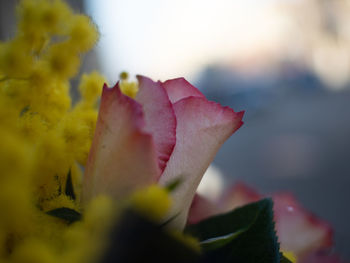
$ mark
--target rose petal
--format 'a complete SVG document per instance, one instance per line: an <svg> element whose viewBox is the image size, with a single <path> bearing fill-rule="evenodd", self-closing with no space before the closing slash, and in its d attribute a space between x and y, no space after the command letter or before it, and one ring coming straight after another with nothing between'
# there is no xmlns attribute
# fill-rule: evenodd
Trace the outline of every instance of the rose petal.
<svg viewBox="0 0 350 263"><path fill-rule="evenodd" d="M178 78L174 79L168 80L163 83L163 87L164 87L168 95L171 102L174 103L184 98L192 96L197 97L205 98L205 96L196 88L183 78Z"/></svg>
<svg viewBox="0 0 350 263"><path fill-rule="evenodd" d="M139 83L139 92L137 93L136 100L142 105L146 124L144 130L152 135L155 143L158 159L160 169L164 172L164 170L176 143L176 117L171 103L166 92L160 83L153 82L151 79L141 76L137 76Z"/></svg>
<svg viewBox="0 0 350 263"><path fill-rule="evenodd" d="M187 224L195 224L207 218L216 214L219 214L220 212L215 204L208 199L198 194L197 193L194 197L190 207L189 214L187 220Z"/></svg>
<svg viewBox="0 0 350 263"><path fill-rule="evenodd" d="M250 187L242 182L236 182L232 187L228 188L228 189L223 196L219 201L219 204L221 208L224 212L230 211L238 207L243 206L252 202L255 202L263 198L256 190L251 187Z"/></svg>
<svg viewBox="0 0 350 263"><path fill-rule="evenodd" d="M315 249L332 247L332 241L333 231L329 224L317 218L309 212L304 209L295 199L292 194L283 193L273 195L274 205L274 211L276 223L277 234L278 234L282 249L286 251L291 251L298 255L300 255Z"/></svg>
<svg viewBox="0 0 350 263"><path fill-rule="evenodd" d="M83 201L86 202L92 197L100 193L109 194L118 199L125 196L134 190L155 182L160 172L158 167L155 148L152 136L144 132L144 122L142 108L137 102L121 93L117 83L114 88L109 88L105 85L103 90L99 114L96 129L84 175L83 184Z"/></svg>
<svg viewBox="0 0 350 263"><path fill-rule="evenodd" d="M176 144L172 155L164 172L159 181L161 185L166 185L175 179L180 178L182 179L181 185L173 192L174 205L172 207L171 216L178 215L172 222L173 225L181 229L185 224L189 208L199 183L204 173L213 159L216 153L225 140L243 124L242 119L244 112L237 113L227 107L223 107L218 104L199 97L189 97L176 102L173 106L177 120L176 139Z"/></svg>
<svg viewBox="0 0 350 263"><path fill-rule="evenodd" d="M238 182L228 189L217 202L212 202L199 194L196 194L193 200L190 208L188 217L187 224L193 224L205 219L216 214L219 214L229 212L238 207L260 200L262 197L256 190L248 186L242 182Z"/></svg>
<svg viewBox="0 0 350 263"><path fill-rule="evenodd" d="M316 251L309 254L301 258L303 259L299 260L298 261L298 262L303 263L345 263L339 256L331 253L327 251L325 251L319 250L321 251Z"/></svg>

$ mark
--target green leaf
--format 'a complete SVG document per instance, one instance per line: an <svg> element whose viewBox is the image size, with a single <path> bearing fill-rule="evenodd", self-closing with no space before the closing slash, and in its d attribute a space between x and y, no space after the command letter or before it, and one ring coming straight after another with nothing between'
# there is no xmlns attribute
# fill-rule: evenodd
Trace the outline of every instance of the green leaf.
<svg viewBox="0 0 350 263"><path fill-rule="evenodd" d="M228 235L245 229L249 229L256 219L260 211L260 207L265 204L265 200L259 202L250 204L246 206L236 209L228 213L217 215L200 222L197 224L188 226L185 230L188 233L195 236L201 241L209 239Z"/></svg>
<svg viewBox="0 0 350 263"><path fill-rule="evenodd" d="M228 234L228 235L217 237L212 238L202 241L201 244L202 248L207 251L217 249L227 244L233 240L235 238L242 233L243 233L247 230L245 229L241 229L243 230L238 230L237 232Z"/></svg>
<svg viewBox="0 0 350 263"><path fill-rule="evenodd" d="M71 198L72 200L76 200L76 195L75 197L74 189L72 181L71 170L69 170L67 177L65 189L65 194Z"/></svg>
<svg viewBox="0 0 350 263"><path fill-rule="evenodd" d="M218 262L233 262L256 263L280 263L280 259L279 246L274 228L273 215L272 207L273 203L271 199L264 199L258 202L250 204L232 211L228 213L212 217L197 224L187 227L185 231L190 234L198 238L201 242L202 246L209 261L214 260Z"/></svg>
<svg viewBox="0 0 350 263"><path fill-rule="evenodd" d="M63 207L55 209L45 212L49 215L62 219L66 221L70 224L75 222L81 220L81 214L75 210L69 208Z"/></svg>
<svg viewBox="0 0 350 263"><path fill-rule="evenodd" d="M182 178L175 178L175 179L169 182L165 187L169 192L173 192L182 182L183 181Z"/></svg>

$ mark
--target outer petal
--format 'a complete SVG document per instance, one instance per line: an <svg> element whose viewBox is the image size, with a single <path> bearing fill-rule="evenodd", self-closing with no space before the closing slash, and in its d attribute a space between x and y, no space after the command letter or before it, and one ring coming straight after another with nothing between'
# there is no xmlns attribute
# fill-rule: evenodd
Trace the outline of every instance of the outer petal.
<svg viewBox="0 0 350 263"><path fill-rule="evenodd" d="M168 94L169 98L172 103L174 103L184 98L192 96L197 97L205 98L205 97L198 89L191 85L188 81L183 78L175 78L177 79L168 80L163 83L163 85Z"/></svg>
<svg viewBox="0 0 350 263"><path fill-rule="evenodd" d="M236 182L232 187L228 188L228 189L219 202L219 206L220 206L223 212L226 212L241 206L243 206L252 202L256 202L264 197L261 195L254 189L241 182Z"/></svg>
<svg viewBox="0 0 350 263"><path fill-rule="evenodd" d="M209 217L214 215L219 214L220 210L218 210L218 208L214 203L202 196L198 194L196 194L191 204L188 217L187 220L187 224L194 224L199 222Z"/></svg>
<svg viewBox="0 0 350 263"><path fill-rule="evenodd" d="M183 180L181 184L173 193L174 204L171 213L172 216L177 215L173 221L173 225L181 229L185 224L189 208L199 183L205 171L213 159L217 151L226 139L244 123L241 120L243 116L243 112L236 113L231 109L199 97L188 97L177 102L173 105L177 121L176 138L177 142L173 153L163 174L160 179L160 184L165 185L179 177Z"/></svg>
<svg viewBox="0 0 350 263"><path fill-rule="evenodd" d="M83 201L86 202L93 196L100 194L109 194L118 199L123 197L138 188L155 182L160 172L158 167L155 148L152 136L143 131L144 123L142 108L137 102L122 94L119 88L118 84L113 88L109 88L105 85L103 90L99 114L96 129L84 175L83 182Z"/></svg>
<svg viewBox="0 0 350 263"><path fill-rule="evenodd" d="M297 262L304 263L345 263L338 255L330 253L331 252L319 250L321 251L316 251L307 255L304 257L299 261Z"/></svg>
<svg viewBox="0 0 350 263"><path fill-rule="evenodd" d="M176 143L176 117L171 103L166 92L161 83L154 82L150 79L142 76L138 76L139 86L139 91L135 99L142 105L146 122L145 131L152 134L155 143L158 159L159 166L162 172L164 170Z"/></svg>
<svg viewBox="0 0 350 263"><path fill-rule="evenodd" d="M236 208L247 204L253 202L257 201L263 197L254 190L243 183L239 182L230 187L217 202L212 202L203 196L196 194L193 200L190 208L188 217L187 224L192 224L196 223L216 214L225 213L230 211Z"/></svg>
<svg viewBox="0 0 350 263"><path fill-rule="evenodd" d="M314 249L327 248L332 245L332 240L333 232L329 224L317 218L300 206L291 194L282 193L274 195L273 199L274 201L274 210L276 223L276 227L282 249L287 251L291 251L298 255L301 255Z"/></svg>

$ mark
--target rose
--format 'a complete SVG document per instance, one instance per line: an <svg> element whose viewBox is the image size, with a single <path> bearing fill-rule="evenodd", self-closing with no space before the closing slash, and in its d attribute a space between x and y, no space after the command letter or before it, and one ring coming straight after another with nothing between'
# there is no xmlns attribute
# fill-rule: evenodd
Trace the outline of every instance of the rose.
<svg viewBox="0 0 350 263"><path fill-rule="evenodd" d="M232 109L207 100L202 93L183 78L174 79L163 82L154 82L146 77L138 76L139 86L139 91L134 99L122 94L118 82L112 89L104 85L95 133L84 175L83 184L83 203L100 194L108 194L118 200L138 189L157 182L164 187L177 178L181 181L180 185L172 192L173 204L168 218L175 217L172 224L179 228L183 227L186 221L188 212L197 187L205 171L213 159L217 151L227 138L232 134L243 124L242 119L244 112L235 113Z"/></svg>

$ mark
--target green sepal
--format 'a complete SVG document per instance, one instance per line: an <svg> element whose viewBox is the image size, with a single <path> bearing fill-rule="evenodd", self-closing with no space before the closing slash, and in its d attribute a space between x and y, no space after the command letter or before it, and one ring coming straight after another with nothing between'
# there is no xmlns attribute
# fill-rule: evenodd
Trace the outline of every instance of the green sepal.
<svg viewBox="0 0 350 263"><path fill-rule="evenodd" d="M194 236L200 240L202 247L205 252L206 258L220 262L270 263L280 263L281 257L279 250L279 246L274 228L273 213L273 203L271 199L264 199L254 203L252 203L224 214L215 216L202 221L197 224L188 226L185 232Z"/></svg>
<svg viewBox="0 0 350 263"><path fill-rule="evenodd" d="M182 182L183 181L182 178L175 178L175 179L169 182L165 187L168 191L169 192L173 192Z"/></svg>
<svg viewBox="0 0 350 263"><path fill-rule="evenodd" d="M59 218L64 220L68 223L70 224L75 222L81 220L82 216L81 213L80 213L73 209L65 207L61 207L61 208L54 209L46 212L46 214Z"/></svg>

